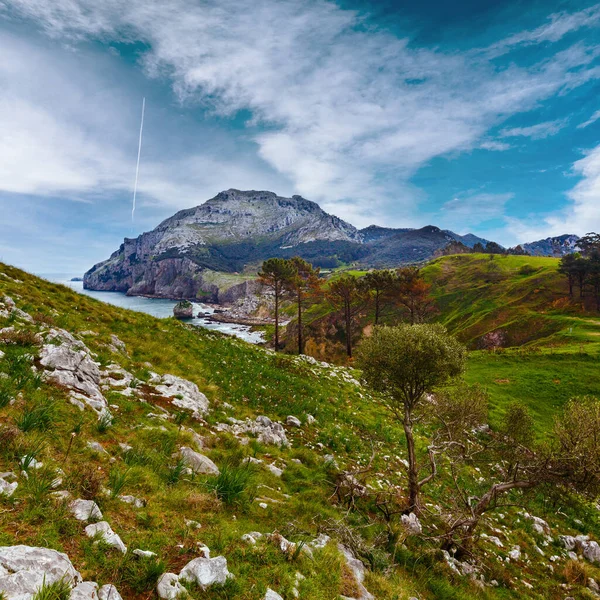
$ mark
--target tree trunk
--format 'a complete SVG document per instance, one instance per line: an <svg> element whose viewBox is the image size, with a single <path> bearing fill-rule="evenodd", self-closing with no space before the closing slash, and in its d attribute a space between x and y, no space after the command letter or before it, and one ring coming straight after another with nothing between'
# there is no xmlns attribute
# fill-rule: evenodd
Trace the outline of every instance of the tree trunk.
<svg viewBox="0 0 600 600"><path fill-rule="evenodd" d="M279 348L279 288L277 284L275 287L275 351L277 352Z"/></svg>
<svg viewBox="0 0 600 600"><path fill-rule="evenodd" d="M573 297L573 284L574 286L573 276L569 275L568 282L569 280L569 293L570 297Z"/></svg>
<svg viewBox="0 0 600 600"><path fill-rule="evenodd" d="M380 304L380 295L379 291L376 291L375 300L375 325L377 326L379 322Z"/></svg>
<svg viewBox="0 0 600 600"><path fill-rule="evenodd" d="M346 332L346 343L347 355L350 359L352 356L352 340L351 321L352 319L350 302L347 300L345 303L345 310Z"/></svg>
<svg viewBox="0 0 600 600"><path fill-rule="evenodd" d="M416 459L415 444L413 434L413 430L411 414L409 409L405 407L404 419L403 424L407 446L409 467L408 468L409 502L409 510L418 514L419 512L419 496L418 473Z"/></svg>
<svg viewBox="0 0 600 600"><path fill-rule="evenodd" d="M298 297L297 295L298 303L297 305L298 309L298 353L299 355L303 354L303 345L302 322L302 299L300 290L298 290Z"/></svg>

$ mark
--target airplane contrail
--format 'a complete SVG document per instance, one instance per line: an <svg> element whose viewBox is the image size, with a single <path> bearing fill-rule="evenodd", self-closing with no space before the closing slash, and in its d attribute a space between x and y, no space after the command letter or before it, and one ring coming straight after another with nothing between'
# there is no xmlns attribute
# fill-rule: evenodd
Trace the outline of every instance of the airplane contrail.
<svg viewBox="0 0 600 600"><path fill-rule="evenodd" d="M141 120L139 136L138 150L137 159L135 179L134 188L132 208L132 212L131 214L133 223L136 204L136 199L138 180L140 160L142 143L143 127L144 122L145 104L145 96L143 99Z"/></svg>

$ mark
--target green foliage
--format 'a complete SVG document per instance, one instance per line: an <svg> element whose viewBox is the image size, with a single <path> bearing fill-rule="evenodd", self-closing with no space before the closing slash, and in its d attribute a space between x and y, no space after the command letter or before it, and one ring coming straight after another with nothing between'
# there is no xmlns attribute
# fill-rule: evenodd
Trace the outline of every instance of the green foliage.
<svg viewBox="0 0 600 600"><path fill-rule="evenodd" d="M206 488L216 493L217 497L227 505L239 504L243 501L250 491L250 487L254 476L254 470L249 463L239 466L235 466L224 464L220 470L220 474L210 477L206 483Z"/></svg>
<svg viewBox="0 0 600 600"><path fill-rule="evenodd" d="M62 578L52 583L46 583L45 578L42 585L32 597L32 600L69 600L71 593L71 584L65 579Z"/></svg>
<svg viewBox="0 0 600 600"><path fill-rule="evenodd" d="M112 426L113 422L113 417L111 413L107 410L103 410L100 414L97 421L96 426L96 431L100 434L104 433Z"/></svg>
<svg viewBox="0 0 600 600"><path fill-rule="evenodd" d="M503 427L503 432L509 437L519 444L529 448L532 444L534 439L534 421L528 408L520 402L516 401L508 405L504 418Z"/></svg>
<svg viewBox="0 0 600 600"><path fill-rule="evenodd" d="M55 403L48 399L42 399L28 403L24 408L20 415L15 418L15 423L20 430L24 432L28 432L36 430L41 431L47 431L54 422L55 414Z"/></svg>
<svg viewBox="0 0 600 600"><path fill-rule="evenodd" d="M127 561L123 570L123 580L137 593L149 592L154 589L160 576L166 571L166 563L160 559L155 557L149 558L133 559Z"/></svg>
<svg viewBox="0 0 600 600"><path fill-rule="evenodd" d="M402 412L401 405L405 403L412 405L419 401L425 393L432 392L434 388L447 382L450 378L458 376L464 371L466 354L464 347L439 324L419 324L415 325L385 326L375 328L372 337L363 339L358 349L357 364L362 370L363 377L370 387L383 395L384 400L394 412Z"/></svg>
<svg viewBox="0 0 600 600"><path fill-rule="evenodd" d="M128 483L130 479L130 473L129 469L125 470L121 470L117 468L113 468L110 472L108 479L108 486L111 492L111 498L115 498L119 496L124 489Z"/></svg>

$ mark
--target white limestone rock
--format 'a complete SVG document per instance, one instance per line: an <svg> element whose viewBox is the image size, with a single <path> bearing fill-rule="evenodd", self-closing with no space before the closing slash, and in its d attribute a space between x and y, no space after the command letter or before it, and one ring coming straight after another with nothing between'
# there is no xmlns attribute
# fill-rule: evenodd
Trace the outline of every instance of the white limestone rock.
<svg viewBox="0 0 600 600"><path fill-rule="evenodd" d="M110 584L106 584L100 588L98 592L98 596L99 600L122 600L121 596L114 585Z"/></svg>
<svg viewBox="0 0 600 600"><path fill-rule="evenodd" d="M180 456L188 467L191 468L194 473L201 474L212 474L217 475L219 474L219 470L215 463L207 457L195 451L188 447L180 447Z"/></svg>
<svg viewBox="0 0 600 600"><path fill-rule="evenodd" d="M292 415L288 415L286 419L286 425L290 427L299 428L303 425L302 424L300 420L296 417Z"/></svg>
<svg viewBox="0 0 600 600"><path fill-rule="evenodd" d="M187 590L179 581L179 577L173 573L164 573L158 580L156 589L158 597L164 600L175 600L182 597L187 596Z"/></svg>
<svg viewBox="0 0 600 600"><path fill-rule="evenodd" d="M366 569L362 562L355 557L349 549L341 544L338 544L338 548L344 557L347 565L352 572L356 581L359 590L359 594L356 598L356 600L374 600L374 596L367 590L363 583L365 578Z"/></svg>
<svg viewBox="0 0 600 600"><path fill-rule="evenodd" d="M283 600L282 596L281 596L270 588L267 588L266 595L265 593L264 600Z"/></svg>
<svg viewBox="0 0 600 600"><path fill-rule="evenodd" d="M234 576L228 571L227 564L227 560L222 556L218 556L213 558L198 557L185 565L180 573L179 578L183 580L191 581L195 583L204 590L214 584L224 584L227 580Z"/></svg>
<svg viewBox="0 0 600 600"><path fill-rule="evenodd" d="M73 589L71 593L70 600L99 600L98 593L98 584L95 582L85 581L80 583Z"/></svg>
<svg viewBox="0 0 600 600"><path fill-rule="evenodd" d="M195 418L200 418L209 411L209 402L207 397L198 389L197 385L192 382L173 375L168 374L161 377L161 384L156 386L156 390L165 396L171 398L171 403L179 408L190 410L193 414Z"/></svg>
<svg viewBox="0 0 600 600"><path fill-rule="evenodd" d="M402 515L401 521L405 529L409 535L420 535L422 532L422 526L416 514L411 512L410 514L406 515Z"/></svg>
<svg viewBox="0 0 600 600"><path fill-rule="evenodd" d="M75 569L67 555L51 549L21 545L0 547L0 592L4 593L8 600L30 600L33 596L44 583L51 584L61 579L73 585L81 582L81 576Z"/></svg>
<svg viewBox="0 0 600 600"><path fill-rule="evenodd" d="M18 486L18 482L14 481L15 482L10 483L6 481L2 478L0 478L0 495L5 495L3 496L10 497L14 493Z"/></svg>
<svg viewBox="0 0 600 600"><path fill-rule="evenodd" d="M101 521L101 522L88 525L85 529L85 532L88 537L94 537L97 535L108 545L115 548L124 554L127 552L127 548L121 539L119 535L114 532L106 521Z"/></svg>
<svg viewBox="0 0 600 600"><path fill-rule="evenodd" d="M158 555L154 552L145 550L138 549L134 549L132 554L141 558L153 558L157 556Z"/></svg>
<svg viewBox="0 0 600 600"><path fill-rule="evenodd" d="M93 500L77 499L70 502L69 508L74 517L81 521L100 520L104 517L97 504Z"/></svg>

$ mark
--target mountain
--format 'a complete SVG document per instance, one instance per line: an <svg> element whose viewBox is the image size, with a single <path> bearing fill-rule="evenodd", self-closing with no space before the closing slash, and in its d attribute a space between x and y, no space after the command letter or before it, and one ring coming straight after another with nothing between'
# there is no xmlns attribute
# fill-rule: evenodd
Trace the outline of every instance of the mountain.
<svg viewBox="0 0 600 600"><path fill-rule="evenodd" d="M529 254L535 256L551 256L558 257L575 252L577 249L577 243L580 239L579 236L572 234L567 234L554 237L549 237L545 239L529 243L522 244L522 248Z"/></svg>
<svg viewBox="0 0 600 600"><path fill-rule="evenodd" d="M244 191L230 189L220 193L200 206L180 211L162 222L156 228L133 239L127 238L117 251L107 260L95 265L84 275L84 287L88 289L120 292L157 297L201 299L212 302L229 302L247 293L248 273L253 277L261 262L270 257L287 258L298 255L320 267L333 268L346 264L355 263L364 268L392 268L404 264L420 263L430 259L456 240L471 248L478 242L485 246L489 241L471 234L461 235L429 225L419 229L381 227L373 225L359 231L354 226L322 210L319 205L296 195L288 199L267 191ZM532 254L543 252L532 246Z"/></svg>

